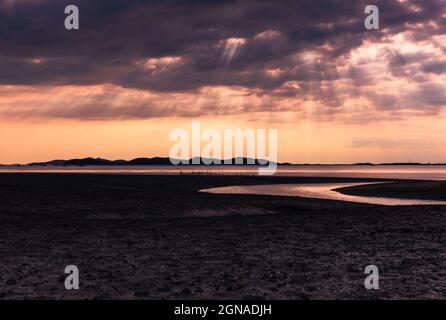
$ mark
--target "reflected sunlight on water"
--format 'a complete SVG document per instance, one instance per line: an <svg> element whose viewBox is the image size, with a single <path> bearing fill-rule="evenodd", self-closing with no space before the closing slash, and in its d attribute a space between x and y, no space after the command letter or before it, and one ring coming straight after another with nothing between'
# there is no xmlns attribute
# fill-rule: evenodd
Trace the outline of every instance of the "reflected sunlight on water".
<svg viewBox="0 0 446 320"><path fill-rule="evenodd" d="M321 184L287 184L265 185L243 186L236 186L216 188L201 190L203 192L221 194L243 194L264 195L287 196L295 196L299 197L323 199L372 204L391 206L408 205L446 205L446 201L428 200L411 199L372 197L346 195L333 190L344 187L350 187L362 185L375 184L373 183L323 183Z"/></svg>

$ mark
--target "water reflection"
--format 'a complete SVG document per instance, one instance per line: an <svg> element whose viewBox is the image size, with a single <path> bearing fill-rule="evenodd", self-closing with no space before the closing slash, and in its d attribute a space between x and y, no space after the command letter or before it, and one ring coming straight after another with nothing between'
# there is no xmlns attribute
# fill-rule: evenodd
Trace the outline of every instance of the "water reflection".
<svg viewBox="0 0 446 320"><path fill-rule="evenodd" d="M346 195L333 190L339 188L373 184L375 183L323 183L321 184L287 184L265 185L243 186L235 186L216 188L201 190L201 192L224 194L244 194L265 195L288 196L292 196L343 201L391 206L408 205L446 205L446 201L430 200L412 199L373 197Z"/></svg>
<svg viewBox="0 0 446 320"><path fill-rule="evenodd" d="M366 178L389 179L410 179L433 180L446 180L446 165L409 165L405 166L385 165L376 166L350 165L321 165L293 166L279 166L275 176L318 177ZM123 174L154 175L222 175L239 175L254 176L258 175L258 166L240 166L236 165L232 166L204 166L200 165L196 166L92 166L79 167L71 166L66 167L52 166L43 167L31 166L11 166L9 167L0 165L0 172L41 173L80 173Z"/></svg>

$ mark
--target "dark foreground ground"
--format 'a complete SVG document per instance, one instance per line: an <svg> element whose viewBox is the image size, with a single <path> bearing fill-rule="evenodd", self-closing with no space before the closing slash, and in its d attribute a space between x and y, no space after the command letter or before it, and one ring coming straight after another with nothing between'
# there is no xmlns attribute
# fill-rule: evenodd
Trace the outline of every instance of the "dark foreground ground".
<svg viewBox="0 0 446 320"><path fill-rule="evenodd" d="M0 298L77 299L89 298L108 299L254 299L331 299L446 298L446 207L387 207L298 198L239 195L221 195L198 193L199 189L217 186L266 183L282 183L348 181L340 179L281 178L267 177L79 175L45 174L0 174ZM375 263L380 269L380 290L370 292L364 288L364 267ZM80 290L68 291L64 289L65 265L77 265L80 271ZM443 183L430 184L431 191L445 199L446 188Z"/></svg>

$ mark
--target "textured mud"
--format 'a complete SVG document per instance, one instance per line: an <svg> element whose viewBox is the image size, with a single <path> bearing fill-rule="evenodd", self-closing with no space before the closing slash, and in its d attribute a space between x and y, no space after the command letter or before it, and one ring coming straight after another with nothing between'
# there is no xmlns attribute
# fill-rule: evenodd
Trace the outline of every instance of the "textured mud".
<svg viewBox="0 0 446 320"><path fill-rule="evenodd" d="M319 182L348 181L339 179L177 176L133 176L34 174L0 174L0 298L75 299L207 299L343 299L446 298L446 208L441 206L423 207L386 207L298 198L232 195L215 195L199 193L198 189L237 184ZM78 265L80 272L80 291L67 291L64 287L64 267L70 264ZM380 291L369 291L364 288L364 267L375 263L380 269Z"/></svg>

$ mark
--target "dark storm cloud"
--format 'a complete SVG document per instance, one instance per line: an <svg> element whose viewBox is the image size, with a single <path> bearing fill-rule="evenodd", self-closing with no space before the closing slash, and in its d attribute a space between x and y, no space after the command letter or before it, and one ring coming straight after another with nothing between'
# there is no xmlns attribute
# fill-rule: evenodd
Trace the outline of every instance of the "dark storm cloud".
<svg viewBox="0 0 446 320"><path fill-rule="evenodd" d="M189 91L212 85L233 85L273 90L288 81L329 81L340 77L329 61L361 45L367 39L378 41L384 36L400 31L404 28L415 28L417 22L436 21L439 25L435 32L445 32L444 1L422 1L416 0L404 3L395 0L375 1L380 7L382 32L368 32L363 28L364 8L370 1L340 1L334 0L302 1L193 1L83 0L73 1L51 0L18 0L13 2L0 0L0 84L74 84L79 85L112 83L123 87L169 92L174 91ZM77 31L64 30L64 7L69 4L76 4L80 10L81 29ZM291 60L291 55L306 50L316 50L326 59L313 66L298 60ZM147 59L158 59L165 57L182 57L176 62L160 66L156 60L152 69L146 66ZM223 56L229 38L245 40L234 48L232 60ZM425 72L439 72L433 62L425 67ZM265 70L280 69L281 73L274 77L268 76ZM430 36L423 29L414 35L421 38ZM352 70L352 75L358 82L360 70ZM418 6L415 11L410 5Z"/></svg>
<svg viewBox="0 0 446 320"><path fill-rule="evenodd" d="M430 73L439 74L446 73L446 60L441 60L443 61L436 61L430 62L423 64L422 68L423 72Z"/></svg>

